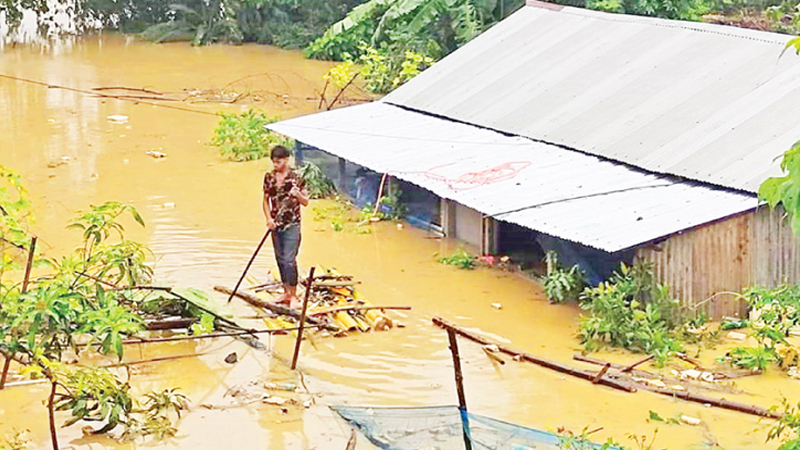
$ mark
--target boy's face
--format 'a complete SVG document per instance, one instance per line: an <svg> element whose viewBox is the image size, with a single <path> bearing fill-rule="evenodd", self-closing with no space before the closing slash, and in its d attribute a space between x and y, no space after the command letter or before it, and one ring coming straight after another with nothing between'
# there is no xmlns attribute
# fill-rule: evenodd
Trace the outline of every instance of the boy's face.
<svg viewBox="0 0 800 450"><path fill-rule="evenodd" d="M287 157L284 157L280 158L276 158L272 159L273 165L275 170L277 171L281 171L283 170L288 166L289 162L289 158Z"/></svg>

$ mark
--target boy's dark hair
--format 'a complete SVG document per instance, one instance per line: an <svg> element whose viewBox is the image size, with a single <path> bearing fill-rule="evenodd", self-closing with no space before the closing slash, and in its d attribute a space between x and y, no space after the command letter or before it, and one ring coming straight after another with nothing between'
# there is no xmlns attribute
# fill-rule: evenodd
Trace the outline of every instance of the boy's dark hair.
<svg viewBox="0 0 800 450"><path fill-rule="evenodd" d="M275 159L288 158L291 154L291 152L286 148L282 146L278 145L273 148L271 152L271 159Z"/></svg>

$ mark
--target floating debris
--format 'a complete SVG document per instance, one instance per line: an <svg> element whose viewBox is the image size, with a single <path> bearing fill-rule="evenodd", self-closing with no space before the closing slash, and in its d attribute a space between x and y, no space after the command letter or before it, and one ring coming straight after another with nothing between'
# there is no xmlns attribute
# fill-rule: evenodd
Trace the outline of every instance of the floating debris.
<svg viewBox="0 0 800 450"><path fill-rule="evenodd" d="M147 155L153 157L151 158L158 159L164 158L168 155L167 154L159 151L154 150L150 150L146 152Z"/></svg>
<svg viewBox="0 0 800 450"><path fill-rule="evenodd" d="M115 124L123 124L127 123L129 119L128 116L122 115L109 115L111 116L107 116L107 120L112 123Z"/></svg>

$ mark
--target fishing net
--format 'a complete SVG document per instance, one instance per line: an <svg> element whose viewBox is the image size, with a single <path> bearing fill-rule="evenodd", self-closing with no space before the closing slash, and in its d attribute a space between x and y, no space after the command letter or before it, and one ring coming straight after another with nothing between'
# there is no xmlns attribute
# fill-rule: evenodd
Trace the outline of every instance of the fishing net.
<svg viewBox="0 0 800 450"><path fill-rule="evenodd" d="M464 430L460 410L455 406L409 407L365 407L333 406L333 410L358 429L374 444L383 450L465 450ZM473 450L552 450L561 449L559 437L551 433L533 429L466 412L469 433ZM581 443L580 449L599 449L600 445Z"/></svg>

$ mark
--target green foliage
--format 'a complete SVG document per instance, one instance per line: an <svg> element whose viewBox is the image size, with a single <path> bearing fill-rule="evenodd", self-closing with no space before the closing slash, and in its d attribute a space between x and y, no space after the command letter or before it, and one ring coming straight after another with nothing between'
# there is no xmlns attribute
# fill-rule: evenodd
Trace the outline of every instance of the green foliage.
<svg viewBox="0 0 800 450"><path fill-rule="evenodd" d="M454 266L461 269L471 270L476 268L477 264L477 257L476 257L464 249L457 249L452 255L438 258L438 262L448 265Z"/></svg>
<svg viewBox="0 0 800 450"><path fill-rule="evenodd" d="M680 414L676 415L676 417L669 417L665 418L661 416L656 412L650 409L649 414L648 421L661 422L669 424L676 424L678 425L682 423L680 419Z"/></svg>
<svg viewBox="0 0 800 450"><path fill-rule="evenodd" d="M800 32L800 3L790 0L783 0L780 4L769 6L766 10L766 16L770 24L770 29L779 32L795 34ZM800 41L794 42L791 39L787 44L784 51L794 46L800 53Z"/></svg>
<svg viewBox="0 0 800 450"><path fill-rule="evenodd" d="M108 369L84 367L76 370L67 370L63 379L58 381L66 392L58 393L55 405L57 411L71 411L71 418L66 421L64 426L68 426L82 420L99 422L104 425L95 432L100 433L111 431L119 425L123 425L128 422L134 407L134 401L130 392L130 386L116 378Z"/></svg>
<svg viewBox="0 0 800 450"><path fill-rule="evenodd" d="M303 179L310 195L314 199L327 198L336 192L336 188L334 184L315 163L308 162L304 162L297 170L298 175Z"/></svg>
<svg viewBox="0 0 800 450"><path fill-rule="evenodd" d="M100 205L92 205L88 211L79 212L77 217L67 226L69 228L82 230L84 239L89 246L83 249L90 253L90 249L105 241L110 237L112 232L116 232L121 239L124 237L124 227L118 220L125 212L129 213L140 226L144 226L144 220L135 208L131 205L126 205L119 202L107 202Z"/></svg>
<svg viewBox="0 0 800 450"><path fill-rule="evenodd" d="M151 392L146 394L142 402L137 401L130 391L130 385L120 380L106 368L96 367L69 368L59 364L46 363L48 374L60 389L56 392L55 409L59 411L69 411L71 416L63 425L69 426L80 421L95 422L102 424L100 428L93 431L94 435L112 431L119 426L123 427L122 439L132 439L136 437L152 435L157 439L173 436L177 430L172 426L171 411L180 416L180 411L187 407L187 397L173 389L167 389L161 392Z"/></svg>
<svg viewBox="0 0 800 450"><path fill-rule="evenodd" d="M168 21L156 24L146 29L142 34L143 38L156 42L165 42L179 40L190 40L193 45L205 45L219 42L233 44L239 44L243 42L244 38L235 17L234 2L225 2L221 0L183 0L179 3L169 3Z"/></svg>
<svg viewBox="0 0 800 450"><path fill-rule="evenodd" d="M609 12L651 16L670 19L685 20L700 20L704 14L710 11L710 2L707 0L587 0L585 4L587 8L592 9Z"/></svg>
<svg viewBox="0 0 800 450"><path fill-rule="evenodd" d="M781 416L768 432L767 441L778 440L781 444L778 450L800 450L800 402L797 406L791 405L787 399L783 397L781 407ZM780 407L774 406L769 409L776 412Z"/></svg>
<svg viewBox="0 0 800 450"><path fill-rule="evenodd" d="M440 58L467 42L523 4L523 1L510 1L506 4L492 0L370 0L352 9L343 19L330 26L324 34L305 49L307 56L322 59L344 60L349 55L360 55L356 50L358 43L364 41L376 48L387 46L393 49L392 53L403 55L406 49Z"/></svg>
<svg viewBox="0 0 800 450"><path fill-rule="evenodd" d="M787 49L794 48L796 52L796 54L800 55L800 36L798 36L788 41L785 47L784 51Z"/></svg>
<svg viewBox="0 0 800 450"><path fill-rule="evenodd" d="M681 325L676 301L669 296L668 288L654 283L651 264L637 263L632 266L621 265L620 269L607 281L600 283L596 288L587 288L583 291L581 308L589 313L581 317L580 338L586 349L592 351L606 345L625 348L635 352L655 354L657 363L663 364L671 354L682 350L682 344L675 336Z"/></svg>
<svg viewBox="0 0 800 450"><path fill-rule="evenodd" d="M235 161L246 161L268 157L272 148L279 145L286 147L290 149L294 147L294 141L279 134L266 129L266 125L277 121L280 117L270 117L259 111L250 110L240 114L230 114L220 113L221 119L214 133L212 144L218 147L222 156Z"/></svg>
<svg viewBox="0 0 800 450"><path fill-rule="evenodd" d="M800 141L798 141L788 151L784 153L780 166L785 175L780 177L770 177L761 184L758 191L758 195L759 199L766 201L771 209L776 209L780 204L786 212L788 218L795 233L800 233Z"/></svg>
<svg viewBox="0 0 800 450"><path fill-rule="evenodd" d="M732 366L747 369L753 371L764 372L774 362L778 360L777 355L774 349L763 346L757 347L738 347L731 350L728 354Z"/></svg>
<svg viewBox="0 0 800 450"><path fill-rule="evenodd" d="M433 64L434 59L407 49L401 57L384 49L380 50L363 44L360 47L362 54L359 59L362 64L361 74L366 82L366 89L371 92L379 94L385 94L405 83Z"/></svg>
<svg viewBox="0 0 800 450"><path fill-rule="evenodd" d="M784 337L788 336L789 330L800 322L800 286L790 286L784 285L776 288L752 287L746 290L743 295L753 316L751 325L756 329L770 328L776 330Z"/></svg>
<svg viewBox="0 0 800 450"><path fill-rule="evenodd" d="M578 265L574 265L569 269L564 268L559 264L557 253L553 251L548 251L545 255L545 260L547 267L547 272L543 279L545 292L551 303L560 303L569 299L577 299L579 294L585 288L585 275Z"/></svg>
<svg viewBox="0 0 800 450"><path fill-rule="evenodd" d="M596 10L608 12L620 13L624 13L624 8L622 4L621 0L587 0L586 4L586 8Z"/></svg>
<svg viewBox="0 0 800 450"><path fill-rule="evenodd" d="M190 328L192 335L199 335L208 334L214 331L215 327L215 318L213 315L205 313L200 314L200 319L199 323L192 324Z"/></svg>
<svg viewBox="0 0 800 450"><path fill-rule="evenodd" d="M610 450L614 449L621 450L627 450L611 438L601 445L596 444L590 440L590 435L599 430L589 430L588 425L579 434L561 427L557 430L558 448L562 450Z"/></svg>

